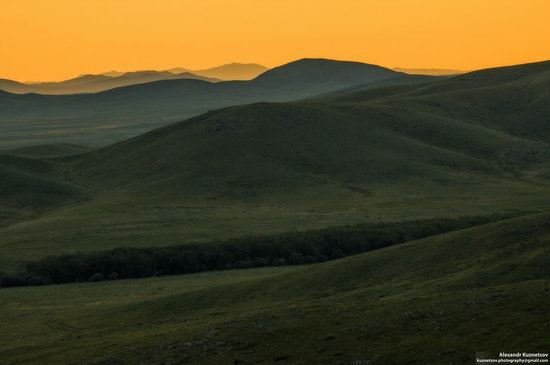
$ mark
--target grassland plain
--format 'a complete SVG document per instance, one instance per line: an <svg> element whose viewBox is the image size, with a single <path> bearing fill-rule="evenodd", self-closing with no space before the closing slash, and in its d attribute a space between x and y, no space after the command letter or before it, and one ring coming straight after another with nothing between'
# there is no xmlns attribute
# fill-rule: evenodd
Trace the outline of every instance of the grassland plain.
<svg viewBox="0 0 550 365"><path fill-rule="evenodd" d="M319 99L289 103L264 103L226 108L173 124L107 147L69 156L44 158L23 156L1 155L2 190L11 193L0 196L3 226L0 230L0 269L11 270L19 260L35 259L51 254L129 246L173 245L250 235L320 228L353 223L545 209L550 201L550 152L548 122L550 99L550 62L544 62L476 72L429 84L400 86L335 95Z"/></svg>
<svg viewBox="0 0 550 365"><path fill-rule="evenodd" d="M0 358L7 364L256 364L465 364L474 362L475 351L548 351L548 325L550 318L550 213L538 213L454 232L321 264L295 267L240 270L150 279L42 287L2 289L1 304Z"/></svg>

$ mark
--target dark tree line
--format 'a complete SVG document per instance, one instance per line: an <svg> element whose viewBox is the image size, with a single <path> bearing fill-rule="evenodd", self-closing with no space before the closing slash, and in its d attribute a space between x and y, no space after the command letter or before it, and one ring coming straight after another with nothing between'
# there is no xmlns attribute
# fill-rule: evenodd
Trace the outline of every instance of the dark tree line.
<svg viewBox="0 0 550 365"><path fill-rule="evenodd" d="M209 243L145 248L117 248L113 250L52 256L36 261L24 263L19 273L12 275L0 275L0 287L55 284L77 282L110 280L193 273L203 271L241 269L256 267L311 264L336 259L438 234L482 224L506 218L502 215L489 215L450 219L444 218L393 223L365 224L302 232L295 232L266 236L240 238Z"/></svg>

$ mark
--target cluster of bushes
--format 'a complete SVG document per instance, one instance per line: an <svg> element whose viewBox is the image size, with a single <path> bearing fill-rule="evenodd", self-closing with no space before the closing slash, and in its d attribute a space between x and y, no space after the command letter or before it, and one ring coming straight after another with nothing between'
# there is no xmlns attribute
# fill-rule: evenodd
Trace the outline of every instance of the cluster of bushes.
<svg viewBox="0 0 550 365"><path fill-rule="evenodd" d="M98 281L193 273L203 271L241 269L266 266L300 265L316 263L387 247L392 245L507 218L501 215L491 215L445 219L433 219L393 223L365 224L312 231L287 233L276 235L233 239L227 241L165 247L135 248L117 248L113 250L52 256L36 261L25 263L18 274L0 276L0 287L54 284L74 282L93 282Z"/></svg>

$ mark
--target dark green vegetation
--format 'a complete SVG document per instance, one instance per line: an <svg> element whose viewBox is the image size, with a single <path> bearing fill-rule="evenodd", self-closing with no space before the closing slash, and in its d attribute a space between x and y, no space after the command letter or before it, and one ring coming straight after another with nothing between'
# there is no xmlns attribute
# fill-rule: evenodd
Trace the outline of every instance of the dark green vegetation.
<svg viewBox="0 0 550 365"><path fill-rule="evenodd" d="M394 86L293 103L262 103L213 111L104 148L81 154L52 158L29 158L5 155L0 157L3 191L14 191L1 196L0 269L11 271L18 261L36 260L45 256L128 247L170 246L261 234L273 234L295 230L300 231L372 221L393 221L547 209L550 199L549 168L550 62L477 72L430 84Z"/></svg>
<svg viewBox="0 0 550 365"><path fill-rule="evenodd" d="M237 238L229 241L170 247L130 248L118 248L111 251L72 254L50 257L34 262L25 263L23 271L14 275L0 276L0 287L54 284L73 282L110 280L193 273L197 272L269 266L301 265L327 261L391 246L397 244L489 222L504 219L500 214L483 217L464 217L456 219L435 219L397 223L366 224L315 231L289 233L272 236Z"/></svg>
<svg viewBox="0 0 550 365"><path fill-rule="evenodd" d="M90 364L290 364L472 364L476 351L546 351L550 316L550 213L541 213L502 221L391 247L316 265L229 271L161 278L27 288L2 289L0 298L1 356L4 364L54 364L67 363Z"/></svg>
<svg viewBox="0 0 550 365"><path fill-rule="evenodd" d="M131 137L160 126L187 118L214 109L227 106L262 101L286 101L298 99L359 85L375 83L379 86L381 81L405 78L410 82L412 76L399 73L373 65L325 60L306 59L294 62L269 71L250 81L232 81L215 83L167 73L165 77L170 79L118 88L89 95L15 95L0 91L0 148L4 149L30 145L57 142L73 143L91 146L105 145ZM91 76L87 78L105 78L113 88L114 79L134 83L136 77L159 77L158 73L135 73L115 78L104 76ZM417 80L421 83L425 79L420 75Z"/></svg>

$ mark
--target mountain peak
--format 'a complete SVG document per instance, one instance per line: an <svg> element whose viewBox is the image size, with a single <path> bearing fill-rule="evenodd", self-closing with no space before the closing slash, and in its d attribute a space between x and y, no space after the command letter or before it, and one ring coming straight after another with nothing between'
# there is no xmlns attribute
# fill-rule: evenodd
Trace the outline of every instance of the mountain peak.
<svg viewBox="0 0 550 365"><path fill-rule="evenodd" d="M284 88L288 90L295 90L300 89L309 84L317 86L319 94L331 90L380 81L401 75L399 73L383 67L359 62L343 61L320 58L304 58L283 65L270 70L257 77L253 82L258 86L269 88Z"/></svg>

